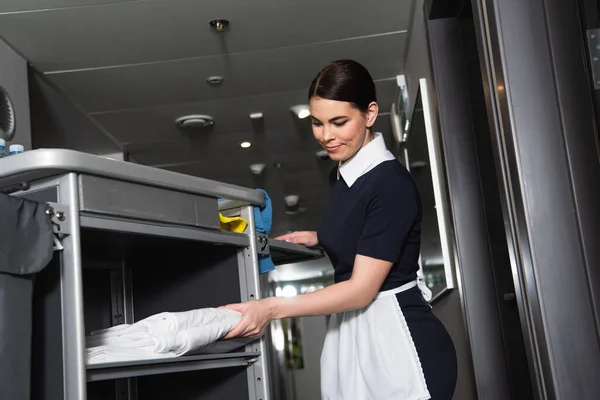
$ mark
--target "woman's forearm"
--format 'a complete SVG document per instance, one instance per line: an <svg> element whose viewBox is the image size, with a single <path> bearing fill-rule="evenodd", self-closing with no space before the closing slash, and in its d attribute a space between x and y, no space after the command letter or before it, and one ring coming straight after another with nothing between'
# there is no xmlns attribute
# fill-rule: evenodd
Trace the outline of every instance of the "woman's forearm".
<svg viewBox="0 0 600 400"><path fill-rule="evenodd" d="M360 290L354 282L348 281L344 281L314 292L287 298L283 297L271 298L267 300L270 302L272 319L278 319L291 317L325 315L361 308L367 305L372 299L374 295L367 290Z"/></svg>
<svg viewBox="0 0 600 400"><path fill-rule="evenodd" d="M357 255L355 261L351 278L345 281L334 284L318 291L289 298L267 298L271 319L278 319L290 317L324 315L353 310L367 306L373 299L381 287L392 266L392 262L380 260L365 256Z"/></svg>

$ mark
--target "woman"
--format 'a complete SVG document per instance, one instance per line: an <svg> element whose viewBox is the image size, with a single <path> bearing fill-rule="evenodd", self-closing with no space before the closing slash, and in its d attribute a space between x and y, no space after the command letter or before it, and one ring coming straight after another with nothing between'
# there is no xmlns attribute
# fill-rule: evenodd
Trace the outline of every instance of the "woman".
<svg viewBox="0 0 600 400"><path fill-rule="evenodd" d="M242 321L225 337L253 337L262 333L271 320L290 317L332 314L321 358L321 398L329 400L448 400L452 398L456 380L456 355L451 339L425 299L431 294L418 278L420 243L421 206L419 194L408 172L386 148L382 136L371 131L378 114L375 85L368 71L356 61L342 60L328 64L314 79L308 92L314 137L338 164L330 176L331 190L330 201L317 232L295 232L277 238L310 247L321 245L326 251L335 269L335 284L318 291L289 298L270 298L225 306L243 313Z"/></svg>

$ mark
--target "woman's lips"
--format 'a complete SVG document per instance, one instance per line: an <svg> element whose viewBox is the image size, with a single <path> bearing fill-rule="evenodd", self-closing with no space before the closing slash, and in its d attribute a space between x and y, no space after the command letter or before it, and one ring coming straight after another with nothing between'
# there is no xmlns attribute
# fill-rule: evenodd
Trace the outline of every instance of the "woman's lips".
<svg viewBox="0 0 600 400"><path fill-rule="evenodd" d="M329 153L333 153L337 151L341 148L341 145L336 145L338 146L326 146L325 148Z"/></svg>

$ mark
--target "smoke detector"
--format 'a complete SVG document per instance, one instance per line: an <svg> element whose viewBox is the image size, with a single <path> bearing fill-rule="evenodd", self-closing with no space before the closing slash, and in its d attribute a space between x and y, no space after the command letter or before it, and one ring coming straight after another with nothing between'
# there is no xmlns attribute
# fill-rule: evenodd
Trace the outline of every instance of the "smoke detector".
<svg viewBox="0 0 600 400"><path fill-rule="evenodd" d="M191 129L200 129L208 127L214 125L214 120L211 116L205 115L186 115L188 116L183 116L179 118L175 121L177 125L182 128Z"/></svg>

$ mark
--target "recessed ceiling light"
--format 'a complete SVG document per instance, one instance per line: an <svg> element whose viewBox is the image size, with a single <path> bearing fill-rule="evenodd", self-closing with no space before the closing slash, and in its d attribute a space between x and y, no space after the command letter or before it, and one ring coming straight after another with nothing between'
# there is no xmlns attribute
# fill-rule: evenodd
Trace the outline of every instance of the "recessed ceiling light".
<svg viewBox="0 0 600 400"><path fill-rule="evenodd" d="M210 126L214 124L214 120L211 116L205 115L186 115L175 120L176 124L183 128L190 128L195 129L204 128Z"/></svg>
<svg viewBox="0 0 600 400"><path fill-rule="evenodd" d="M326 150L322 149L323 150L320 150L315 153L317 157L318 158L322 160L329 160L330 158L329 154Z"/></svg>
<svg viewBox="0 0 600 400"><path fill-rule="evenodd" d="M251 164L250 167L251 172L255 175L259 175L263 172L266 167L266 164L262 163L254 163L256 164Z"/></svg>
<svg viewBox="0 0 600 400"><path fill-rule="evenodd" d="M304 119L310 116L310 112L309 107L308 105L297 105L290 107L291 112L292 112L300 119Z"/></svg>
<svg viewBox="0 0 600 400"><path fill-rule="evenodd" d="M250 142L244 141L246 142L243 142L239 145L243 148L248 148L252 146L251 142Z"/></svg>
<svg viewBox="0 0 600 400"><path fill-rule="evenodd" d="M207 82L212 85L217 85L221 84L224 80L225 79L221 76L210 76L206 78L206 80Z"/></svg>

